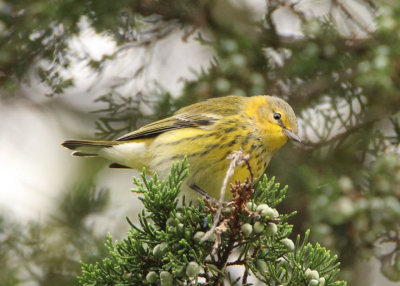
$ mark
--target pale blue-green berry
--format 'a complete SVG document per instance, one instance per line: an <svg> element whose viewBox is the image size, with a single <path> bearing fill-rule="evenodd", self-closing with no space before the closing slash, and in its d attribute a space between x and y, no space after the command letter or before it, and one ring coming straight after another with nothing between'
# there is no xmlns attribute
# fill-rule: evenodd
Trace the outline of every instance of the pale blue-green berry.
<svg viewBox="0 0 400 286"><path fill-rule="evenodd" d="M306 272L305 270L305 275L308 281L312 280L313 279L317 280L319 279L319 275L318 271L314 270L312 270L309 268L307 268Z"/></svg>
<svg viewBox="0 0 400 286"><path fill-rule="evenodd" d="M185 268L184 266L181 266L177 267L177 268L173 270L173 274L178 277L183 277L185 274Z"/></svg>
<svg viewBox="0 0 400 286"><path fill-rule="evenodd" d="M267 264L264 260L260 259L259 258L256 262L257 269L261 272L266 272L267 270Z"/></svg>
<svg viewBox="0 0 400 286"><path fill-rule="evenodd" d="M244 235L245 236L247 237L251 235L253 228L251 224L247 223L246 223L242 225L241 228L242 231Z"/></svg>
<svg viewBox="0 0 400 286"><path fill-rule="evenodd" d="M346 219L352 216L356 210L355 205L351 199L347 197L343 196L336 201L335 206L336 215L342 216L341 217L342 219ZM383 207L383 200L381 200Z"/></svg>
<svg viewBox="0 0 400 286"><path fill-rule="evenodd" d="M308 286L318 286L319 284L319 280L313 279L311 279L308 284Z"/></svg>
<svg viewBox="0 0 400 286"><path fill-rule="evenodd" d="M261 204L256 207L256 211L261 212L262 212L270 207L266 204Z"/></svg>
<svg viewBox="0 0 400 286"><path fill-rule="evenodd" d="M231 214L231 213L234 209L234 207L232 206L227 206L229 207L224 207L222 210L223 213L227 215Z"/></svg>
<svg viewBox="0 0 400 286"><path fill-rule="evenodd" d="M324 277L320 277L322 278L319 278L319 286L325 286L325 284L326 282Z"/></svg>
<svg viewBox="0 0 400 286"><path fill-rule="evenodd" d="M246 207L248 210L255 211L257 207L257 205L255 203L251 202L247 202Z"/></svg>
<svg viewBox="0 0 400 286"><path fill-rule="evenodd" d="M173 284L173 275L167 271L162 271L160 274L160 285L163 286L172 286Z"/></svg>
<svg viewBox="0 0 400 286"><path fill-rule="evenodd" d="M238 53L231 55L231 63L233 68L241 69L244 68L247 63L247 59L246 58L243 54Z"/></svg>
<svg viewBox="0 0 400 286"><path fill-rule="evenodd" d="M196 232L194 236L194 240L197 242L200 242L203 237L204 237L205 233L201 231L197 231L199 232Z"/></svg>
<svg viewBox="0 0 400 286"><path fill-rule="evenodd" d="M154 271L150 271L146 276L146 281L150 283L156 283L158 279L158 276L156 272Z"/></svg>
<svg viewBox="0 0 400 286"><path fill-rule="evenodd" d="M276 224L274 223L268 223L266 227L265 235L266 234L268 236L272 236L276 234L278 229Z"/></svg>
<svg viewBox="0 0 400 286"><path fill-rule="evenodd" d="M183 215L179 212L177 213L176 214L176 218L181 221L183 220Z"/></svg>
<svg viewBox="0 0 400 286"><path fill-rule="evenodd" d="M214 232L208 237L207 241L212 242L214 242L215 241L217 236L215 232Z"/></svg>
<svg viewBox="0 0 400 286"><path fill-rule="evenodd" d="M171 217L167 219L166 224L168 226L174 226L175 225L175 221L173 217L172 219Z"/></svg>
<svg viewBox="0 0 400 286"><path fill-rule="evenodd" d="M287 238L282 239L281 241L285 247L288 251L293 251L294 249L294 243L291 239Z"/></svg>
<svg viewBox="0 0 400 286"><path fill-rule="evenodd" d="M288 264L288 262L284 257L280 257L277 259L277 263L280 265L285 266L283 265Z"/></svg>
<svg viewBox="0 0 400 286"><path fill-rule="evenodd" d="M261 213L262 216L265 217L273 218L274 216L274 212L272 208L271 208L266 204L261 204L257 206L256 211Z"/></svg>
<svg viewBox="0 0 400 286"><path fill-rule="evenodd" d="M339 189L345 193L347 193L353 190L354 188L352 180L349 177L345 176L341 176L338 181L338 185Z"/></svg>
<svg viewBox="0 0 400 286"><path fill-rule="evenodd" d="M153 255L157 258L161 258L164 254L168 245L166 242L163 242L159 244L154 247L153 251Z"/></svg>
<svg viewBox="0 0 400 286"><path fill-rule="evenodd" d="M191 261L193 262L189 262L186 268L186 275L189 277L196 277L198 275L199 271L199 266L197 262Z"/></svg>
<svg viewBox="0 0 400 286"><path fill-rule="evenodd" d="M227 93L229 90L231 86L231 84L227 79L223 78L218 78L215 82L215 87L219 92L223 93Z"/></svg>
<svg viewBox="0 0 400 286"><path fill-rule="evenodd" d="M265 224L261 222L257 221L256 223L255 221L253 228L255 233L258 234L264 231L265 227Z"/></svg>

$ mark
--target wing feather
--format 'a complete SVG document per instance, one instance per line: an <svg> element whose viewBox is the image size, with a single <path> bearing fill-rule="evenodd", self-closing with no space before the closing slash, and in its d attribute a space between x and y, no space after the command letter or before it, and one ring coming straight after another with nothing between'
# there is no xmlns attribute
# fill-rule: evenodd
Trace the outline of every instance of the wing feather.
<svg viewBox="0 0 400 286"><path fill-rule="evenodd" d="M237 96L226 96L228 97L213 98L181 108L172 116L146 125L115 140L118 141L123 141L141 138L152 137L158 134L173 130L185 128L200 128L212 125L213 124L223 117L234 115L238 113L238 109L244 102L244 101L249 98Z"/></svg>
<svg viewBox="0 0 400 286"><path fill-rule="evenodd" d="M204 115L178 114L171 117L148 124L135 131L129 133L115 140L118 141L123 141L149 137L155 136L155 135L169 131L183 128L208 126L215 123L219 118Z"/></svg>

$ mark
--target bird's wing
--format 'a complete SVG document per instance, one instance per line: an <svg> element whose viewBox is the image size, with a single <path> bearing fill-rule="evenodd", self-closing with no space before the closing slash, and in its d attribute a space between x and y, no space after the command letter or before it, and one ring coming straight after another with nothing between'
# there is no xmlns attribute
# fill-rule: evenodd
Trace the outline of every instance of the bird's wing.
<svg viewBox="0 0 400 286"><path fill-rule="evenodd" d="M196 127L203 127L211 125L218 121L219 117L217 117L213 114L196 114L180 113L171 117L154 122L144 126L139 129L124 135L115 141L123 141L136 139L150 137L169 131L183 128Z"/></svg>
<svg viewBox="0 0 400 286"><path fill-rule="evenodd" d="M116 140L119 141L123 141L154 136L168 131L173 130L192 127L196 128L200 128L212 125L220 119L227 116L236 115L238 112L238 108L243 104L246 99L245 97L233 96L225 96L227 97L212 98L202 102L196 103L186 107L184 107L179 110L171 117L154 122L144 126L139 129L124 135Z"/></svg>

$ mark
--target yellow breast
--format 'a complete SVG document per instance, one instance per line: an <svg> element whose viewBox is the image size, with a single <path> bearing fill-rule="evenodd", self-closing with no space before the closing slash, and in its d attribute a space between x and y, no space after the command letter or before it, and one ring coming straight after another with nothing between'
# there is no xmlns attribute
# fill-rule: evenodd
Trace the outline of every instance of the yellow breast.
<svg viewBox="0 0 400 286"><path fill-rule="evenodd" d="M242 116L236 116L220 122L213 129L188 128L176 130L159 135L153 142L149 148L151 156L150 160L152 169L160 175L167 174L172 162L182 160L186 155L188 160L190 173L186 183L190 186L195 184L213 197L219 198L222 182L225 176L230 163L227 157L233 152L242 149L244 153L250 154L250 165L255 179L259 178L263 173L269 162L274 151L268 148L268 144L273 143L277 140L270 137L271 141L266 142L264 134L254 124L250 118L246 118ZM247 166L243 165L236 168L234 174L230 180L230 183L234 183L237 179L243 182L250 176ZM228 186L226 198L230 197L229 186Z"/></svg>

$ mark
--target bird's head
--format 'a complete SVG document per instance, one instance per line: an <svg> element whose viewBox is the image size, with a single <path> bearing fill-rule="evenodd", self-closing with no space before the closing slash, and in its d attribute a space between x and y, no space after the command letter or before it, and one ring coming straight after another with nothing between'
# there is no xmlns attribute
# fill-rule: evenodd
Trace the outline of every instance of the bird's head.
<svg viewBox="0 0 400 286"><path fill-rule="evenodd" d="M278 97L270 96L255 96L251 97L246 107L247 115L253 119L258 129L262 131L264 142L268 145L271 150L276 150L286 143L289 138L297 142L302 142L298 135L298 123L294 111L288 103Z"/></svg>
<svg viewBox="0 0 400 286"><path fill-rule="evenodd" d="M279 126L281 129L283 134L288 138L293 140L297 142L302 142L298 134L298 124L297 119L293 110L289 104L285 101L277 97L267 96L268 107L269 111L267 120L268 120L270 124Z"/></svg>

